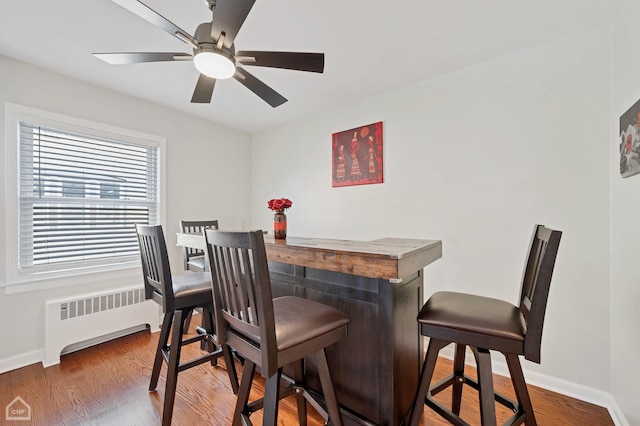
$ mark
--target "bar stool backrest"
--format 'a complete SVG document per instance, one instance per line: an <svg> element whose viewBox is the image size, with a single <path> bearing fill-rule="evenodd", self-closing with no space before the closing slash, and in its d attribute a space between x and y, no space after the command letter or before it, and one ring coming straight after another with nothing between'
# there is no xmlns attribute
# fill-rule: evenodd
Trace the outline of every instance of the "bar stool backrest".
<svg viewBox="0 0 640 426"><path fill-rule="evenodd" d="M205 230L207 259L212 275L216 329L221 344L228 344L260 367L262 376L268 378L277 372L278 366L273 303L267 259L262 231L238 232L227 232L211 230Z"/></svg>
<svg viewBox="0 0 640 426"><path fill-rule="evenodd" d="M528 258L524 269L521 287L519 308L525 319L527 326L524 345L524 357L533 362L540 363L541 343L545 314L550 286L557 254L562 232L547 228L542 225L537 225L534 229L531 240Z"/></svg>
<svg viewBox="0 0 640 426"><path fill-rule="evenodd" d="M146 225L136 224L136 230L139 246L142 265L145 289L145 299L152 299L160 305L165 313L174 311L174 298L171 274L166 244L163 232L161 225Z"/></svg>
<svg viewBox="0 0 640 426"><path fill-rule="evenodd" d="M179 223L181 232L183 233L202 234L204 229L218 229L218 220L194 221L189 221L181 220ZM204 251L196 248L187 247L183 247L183 255L184 269L187 270L193 269L193 265L191 268L189 263L192 258L204 256ZM200 269L195 272L202 272Z"/></svg>

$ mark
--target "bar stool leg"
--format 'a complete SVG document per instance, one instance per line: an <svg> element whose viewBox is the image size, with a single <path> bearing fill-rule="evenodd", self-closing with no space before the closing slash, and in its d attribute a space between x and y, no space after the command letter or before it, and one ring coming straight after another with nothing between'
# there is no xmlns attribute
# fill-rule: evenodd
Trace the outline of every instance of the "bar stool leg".
<svg viewBox="0 0 640 426"><path fill-rule="evenodd" d="M267 379L265 386L263 421L263 426L274 426L277 424L278 410L279 395L280 381L282 373L282 368L279 368L276 373Z"/></svg>
<svg viewBox="0 0 640 426"><path fill-rule="evenodd" d="M202 323L207 334L212 335L214 334L213 317L213 308L211 305L210 307L202 308ZM201 342L201 349L209 352L210 353L214 352L216 349L214 342L210 339L206 339ZM217 366L217 357L211 360L211 366ZM191 315L193 311L190 311L188 315ZM185 329L186 327L186 320L185 322Z"/></svg>
<svg viewBox="0 0 640 426"><path fill-rule="evenodd" d="M299 426L307 426L307 410L306 401L303 394L296 392L296 399L298 412ZM300 386L304 385L304 359L301 359L294 363L294 378L296 386Z"/></svg>
<svg viewBox="0 0 640 426"><path fill-rule="evenodd" d="M519 405L525 414L525 421L528 426L536 426L537 424L524 377L518 355L514 354L504 353L506 359L513 385Z"/></svg>
<svg viewBox="0 0 640 426"><path fill-rule="evenodd" d="M233 393L237 395L239 391L239 388L237 372L231 351L230 347L225 344L222 347L224 360L226 366L230 381Z"/></svg>
<svg viewBox="0 0 640 426"><path fill-rule="evenodd" d="M342 426L342 419L333 384L330 375L327 362L325 348L315 353L315 357L319 376L321 383L322 390L324 395L330 422L333 426Z"/></svg>
<svg viewBox="0 0 640 426"><path fill-rule="evenodd" d="M247 405L253 381L253 376L256 369L256 365L248 359L246 359L243 367L241 383L238 391L238 395L234 412L233 422L232 426L243 426L242 416Z"/></svg>
<svg viewBox="0 0 640 426"><path fill-rule="evenodd" d="M452 387L452 412L457 415L460 415L462 393L464 381L464 368L466 345L456 343L455 347L454 368L454 381Z"/></svg>
<svg viewBox="0 0 640 426"><path fill-rule="evenodd" d="M174 404L179 368L183 328L184 326L184 319L185 311L179 310L175 312L173 323L171 342L169 352L169 358L165 392L164 399L163 418L162 422L163 426L170 426Z"/></svg>
<svg viewBox="0 0 640 426"><path fill-rule="evenodd" d="M193 310L190 310L188 314L186 315L185 320L185 324L183 332L185 334L187 334L190 327L191 320L193 312Z"/></svg>
<svg viewBox="0 0 640 426"><path fill-rule="evenodd" d="M159 338L150 381L149 391L152 391L156 389L163 362L164 361L163 350L167 344L169 336L171 325L173 318L173 311L164 315L161 331Z"/></svg>
<svg viewBox="0 0 640 426"><path fill-rule="evenodd" d="M489 350L478 348L472 348L476 359L478 380L481 418L481 424L484 426L496 426L495 397L493 382L491 362L491 358Z"/></svg>
<svg viewBox="0 0 640 426"><path fill-rule="evenodd" d="M431 338L428 347L420 378L418 389L415 396L409 424L411 426L418 426L421 417L424 410L425 399L429 391L429 387L437 360L439 351L449 343L442 340Z"/></svg>

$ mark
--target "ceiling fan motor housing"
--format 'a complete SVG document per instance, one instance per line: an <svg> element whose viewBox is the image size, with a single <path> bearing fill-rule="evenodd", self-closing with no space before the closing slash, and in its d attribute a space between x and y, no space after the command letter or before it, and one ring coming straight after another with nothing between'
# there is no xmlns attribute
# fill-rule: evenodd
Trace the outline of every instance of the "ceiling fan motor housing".
<svg viewBox="0 0 640 426"><path fill-rule="evenodd" d="M204 43L214 45L214 46L218 44L218 40L214 40L211 35L211 31L212 23L210 22L206 22L199 24L195 32L195 38L198 42L199 45ZM233 44L230 48L234 50ZM235 54L235 50L231 53Z"/></svg>

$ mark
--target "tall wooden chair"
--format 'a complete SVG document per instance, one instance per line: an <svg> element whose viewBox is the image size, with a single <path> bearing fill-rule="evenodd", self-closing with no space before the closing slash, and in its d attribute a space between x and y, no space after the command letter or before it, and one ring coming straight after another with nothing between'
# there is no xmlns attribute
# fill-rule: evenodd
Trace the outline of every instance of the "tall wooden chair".
<svg viewBox="0 0 640 426"><path fill-rule="evenodd" d="M188 247L183 247L183 258L184 268L186 271L201 272L205 272L206 268L205 264L204 251L196 248ZM185 233L198 234L202 234L204 229L218 229L218 220L196 221L190 221L180 220L179 224L180 228L180 232ZM185 321L185 332L189 329L193 312L190 310ZM198 327L198 331L202 333L202 327Z"/></svg>
<svg viewBox="0 0 640 426"><path fill-rule="evenodd" d="M220 344L230 346L244 357L243 373L233 419L232 425L251 424L249 417L252 412L264 408L263 425L277 425L278 403L279 399L292 393L296 393L299 421L300 425L306 425L306 399L333 425L342 425L342 418L330 376L324 349L345 337L350 319L340 311L318 302L296 297L281 297L273 299L263 235L262 231L242 232L229 232L205 230L207 259L210 265L214 294L214 314ZM326 406L320 402L304 385L304 357L314 356ZM255 402L248 402L256 366L260 367L260 373L266 380L265 397ZM283 367L293 363L294 378L283 377ZM285 379L287 386L280 390L281 377Z"/></svg>
<svg viewBox="0 0 640 426"><path fill-rule="evenodd" d="M205 272L181 275L172 277L168 257L164 234L160 225L150 226L137 224L136 228L141 257L145 289L145 298L153 300L163 307L164 316L153 366L149 390L152 391L156 389L163 361L168 362L168 367L164 400L162 425L169 426L171 423L178 373L184 370L209 361L214 365L220 356L224 356L226 365L234 394L238 389L238 382L234 365L227 347L215 348L216 339L213 333L213 300L209 273ZM202 308L205 333L183 340L184 322L186 315L196 308ZM200 341L206 342L207 353L193 360L181 362L180 357L182 346ZM171 344L167 343L171 333Z"/></svg>
<svg viewBox="0 0 640 426"><path fill-rule="evenodd" d="M204 251L196 248L187 247L183 247L183 255L184 269L187 270L197 272L205 272L205 264ZM218 220L196 221L188 221L182 220L179 222L180 230L183 233L203 234L202 233L204 229L218 229Z"/></svg>
<svg viewBox="0 0 640 426"><path fill-rule="evenodd" d="M562 233L536 224L533 234L522 280L519 307L501 300L456 292L438 292L433 294L422 308L418 316L421 335L430 337L429 344L410 421L410 426L417 426L425 404L454 425L469 425L459 417L463 383L479 391L481 419L482 425L496 425L495 401L513 410L514 414L504 424L515 425L525 423L529 426L537 424L518 356L540 364L541 339L548 295L558 249ZM494 392L490 354L491 350L499 351L505 356L518 402ZM454 373L436 384L430 386L439 351L451 343L455 343ZM476 359L478 381L464 375L466 345L470 347ZM450 409L435 401L433 396L452 385L452 403Z"/></svg>

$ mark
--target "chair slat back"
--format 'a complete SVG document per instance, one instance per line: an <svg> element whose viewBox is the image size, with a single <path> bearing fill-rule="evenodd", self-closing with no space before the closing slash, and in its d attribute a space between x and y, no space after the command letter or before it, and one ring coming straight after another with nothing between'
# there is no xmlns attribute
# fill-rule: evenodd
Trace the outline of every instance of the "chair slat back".
<svg viewBox="0 0 640 426"><path fill-rule="evenodd" d="M198 221L188 221L180 220L180 229L182 233L202 234L204 229L218 229L218 220ZM189 247L183 247L183 251L184 269L187 270L188 266L187 264L191 258L204 255L204 251L200 249Z"/></svg>
<svg viewBox="0 0 640 426"><path fill-rule="evenodd" d="M531 361L540 363L541 342L543 326L551 280L562 232L549 229L541 225L535 225L530 245L528 257L524 269L520 295L520 310L525 319L527 326L527 330L525 338L524 351L525 358Z"/></svg>
<svg viewBox="0 0 640 426"><path fill-rule="evenodd" d="M152 299L161 305L165 313L174 310L174 299L170 268L165 239L161 225L154 226L137 224L136 229L141 259L145 289L145 299Z"/></svg>
<svg viewBox="0 0 640 426"><path fill-rule="evenodd" d="M221 344L232 340L230 335L241 338L259 350L261 358L251 360L267 371L277 361L276 352L275 328L271 287L262 231L236 232L205 230L206 250L207 259L212 277L217 333Z"/></svg>

